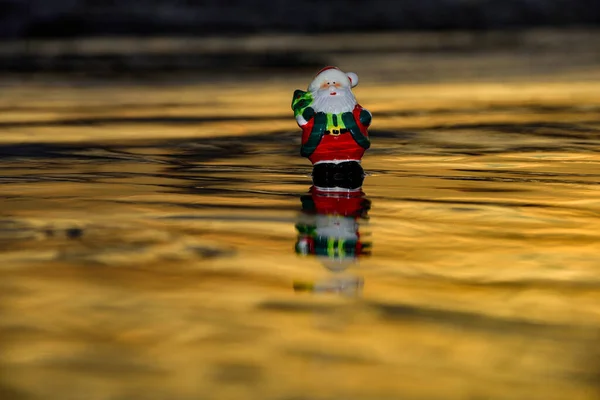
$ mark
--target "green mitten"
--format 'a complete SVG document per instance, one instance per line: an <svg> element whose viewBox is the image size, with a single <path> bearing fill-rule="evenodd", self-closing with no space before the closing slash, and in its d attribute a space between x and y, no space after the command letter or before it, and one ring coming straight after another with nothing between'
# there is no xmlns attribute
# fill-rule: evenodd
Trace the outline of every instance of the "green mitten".
<svg viewBox="0 0 600 400"><path fill-rule="evenodd" d="M302 114L304 110L312 104L313 100L312 94L310 92L306 92L301 90L296 90L293 95L291 107L294 112L295 117Z"/></svg>

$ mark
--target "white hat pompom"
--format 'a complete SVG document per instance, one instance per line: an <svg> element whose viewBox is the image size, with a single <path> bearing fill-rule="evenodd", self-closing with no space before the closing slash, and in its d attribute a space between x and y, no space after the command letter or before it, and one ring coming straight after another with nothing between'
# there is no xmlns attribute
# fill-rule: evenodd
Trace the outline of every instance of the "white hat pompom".
<svg viewBox="0 0 600 400"><path fill-rule="evenodd" d="M359 81L358 78L357 74L352 72L351 72L346 73L346 74L350 81L352 87L353 87L357 86Z"/></svg>

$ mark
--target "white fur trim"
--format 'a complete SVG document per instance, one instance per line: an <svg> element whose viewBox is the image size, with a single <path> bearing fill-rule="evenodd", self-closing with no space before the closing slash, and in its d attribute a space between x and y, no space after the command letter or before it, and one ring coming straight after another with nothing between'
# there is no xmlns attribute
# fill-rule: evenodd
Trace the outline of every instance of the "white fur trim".
<svg viewBox="0 0 600 400"><path fill-rule="evenodd" d="M352 72L345 73L349 79L351 83L351 86L354 87L358 85L359 80L357 74Z"/></svg>
<svg viewBox="0 0 600 400"><path fill-rule="evenodd" d="M301 127L307 124L307 122L300 113L296 118L296 120L299 126Z"/></svg>
<svg viewBox="0 0 600 400"><path fill-rule="evenodd" d="M337 159L335 160L328 160L318 161L315 163L313 164L315 165L323 163L330 163L337 164L345 162L353 161L359 163L360 165L361 160L349 159Z"/></svg>
<svg viewBox="0 0 600 400"><path fill-rule="evenodd" d="M315 186L316 189L323 192L338 192L349 193L360 192L362 189L362 187L350 189L346 188L336 187L321 187Z"/></svg>

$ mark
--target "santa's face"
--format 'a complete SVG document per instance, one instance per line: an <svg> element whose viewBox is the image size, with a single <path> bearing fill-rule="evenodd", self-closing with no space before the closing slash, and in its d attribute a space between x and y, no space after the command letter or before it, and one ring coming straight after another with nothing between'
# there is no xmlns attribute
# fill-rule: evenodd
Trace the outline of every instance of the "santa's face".
<svg viewBox="0 0 600 400"><path fill-rule="evenodd" d="M320 84L318 88L312 92L314 100L312 107L317 112L321 112L337 114L345 112L351 112L354 108L356 104L356 100L351 90L351 87L347 81L337 80L334 78L329 79L324 79Z"/></svg>

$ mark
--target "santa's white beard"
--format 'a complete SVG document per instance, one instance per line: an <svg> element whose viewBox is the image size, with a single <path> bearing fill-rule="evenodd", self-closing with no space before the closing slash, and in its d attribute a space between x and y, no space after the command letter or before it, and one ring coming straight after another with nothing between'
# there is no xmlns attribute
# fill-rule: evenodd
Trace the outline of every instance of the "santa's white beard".
<svg viewBox="0 0 600 400"><path fill-rule="evenodd" d="M344 88L336 88L337 95L333 96L329 94L329 90L318 90L312 93L314 100L312 106L315 112L323 112L331 114L339 114L345 112L352 112L356 104L356 100L351 90Z"/></svg>

